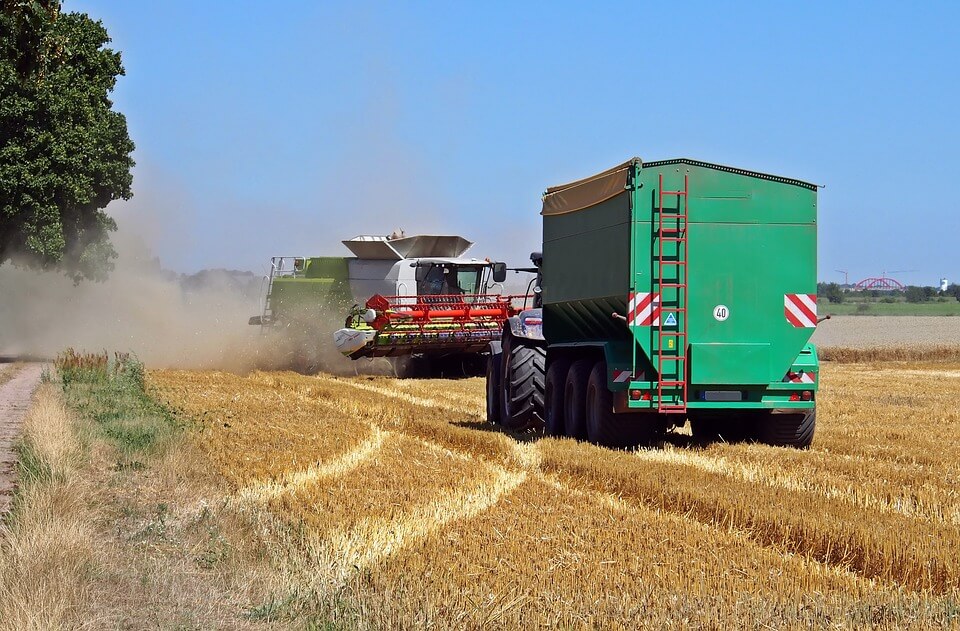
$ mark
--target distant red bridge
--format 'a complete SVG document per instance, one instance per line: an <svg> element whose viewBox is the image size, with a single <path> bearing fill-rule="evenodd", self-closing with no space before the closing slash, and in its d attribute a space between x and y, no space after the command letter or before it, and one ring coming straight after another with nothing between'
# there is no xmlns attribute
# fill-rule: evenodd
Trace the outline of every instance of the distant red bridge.
<svg viewBox="0 0 960 631"><path fill-rule="evenodd" d="M879 277L873 277L864 279L858 282L854 286L854 290L901 290L906 289L904 285L895 279L884 276Z"/></svg>

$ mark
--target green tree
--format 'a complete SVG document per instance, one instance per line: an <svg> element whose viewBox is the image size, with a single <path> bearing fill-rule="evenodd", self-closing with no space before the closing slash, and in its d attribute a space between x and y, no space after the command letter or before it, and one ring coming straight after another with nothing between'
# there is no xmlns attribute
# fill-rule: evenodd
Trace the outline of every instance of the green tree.
<svg viewBox="0 0 960 631"><path fill-rule="evenodd" d="M3 0L0 21L0 264L7 261L42 269L60 268L75 278L103 279L113 266L116 255L108 237L117 225L103 210L113 200L131 198L133 142L129 138L125 116L114 110L109 94L124 71L119 53L104 46L111 41L102 23L80 13L62 13L59 0Z"/></svg>
<svg viewBox="0 0 960 631"><path fill-rule="evenodd" d="M912 303L918 303L925 302L929 300L923 288L916 286L908 286L905 290L906 301Z"/></svg>
<svg viewBox="0 0 960 631"><path fill-rule="evenodd" d="M844 298L844 293L840 286L836 283L829 283L824 286L822 295L828 299L830 303L838 304L843 302Z"/></svg>

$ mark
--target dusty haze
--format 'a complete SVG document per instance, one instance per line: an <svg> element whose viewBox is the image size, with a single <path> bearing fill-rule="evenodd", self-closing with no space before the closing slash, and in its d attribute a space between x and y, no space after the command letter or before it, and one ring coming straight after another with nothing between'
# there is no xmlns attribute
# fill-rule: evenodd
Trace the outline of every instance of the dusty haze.
<svg viewBox="0 0 960 631"><path fill-rule="evenodd" d="M259 343L258 328L247 326L247 319L258 312L259 281L253 276L239 278L222 271L211 271L182 281L177 275L162 269L147 247L134 236L121 235L114 240L120 257L110 278L103 283L85 282L75 285L72 280L58 273L25 270L6 263L0 270L0 354L51 357L68 347L86 350L132 351L150 366L242 369L253 365L264 352Z"/></svg>

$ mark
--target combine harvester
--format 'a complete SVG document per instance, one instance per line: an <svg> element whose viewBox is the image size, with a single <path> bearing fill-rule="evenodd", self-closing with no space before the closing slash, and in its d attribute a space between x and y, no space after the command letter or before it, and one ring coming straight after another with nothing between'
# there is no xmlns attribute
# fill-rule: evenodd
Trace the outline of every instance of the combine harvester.
<svg viewBox="0 0 960 631"><path fill-rule="evenodd" d="M816 240L817 186L801 181L685 159L643 163L638 157L598 175L547 190L543 197L543 249L536 307L512 317L501 340L492 344L487 371L487 417L519 431L544 428L549 435L568 436L610 446L631 446L646 442L689 419L696 438L729 440L755 439L774 445L808 447L814 436L819 369L816 349L808 342L818 322L816 300Z"/></svg>
<svg viewBox="0 0 960 631"><path fill-rule="evenodd" d="M531 296L507 294L504 285L508 271L505 264L463 256L473 243L459 236L420 235L407 237L361 236L341 242L355 255L351 257L273 257L262 313L250 319L250 325L261 325L263 332L283 330L295 341L298 367L308 372L319 369L324 347L335 348L338 354L353 359L387 357L394 361L395 371L405 374L467 374L481 372L490 341L500 339L505 320L533 302ZM536 272L535 268L515 271Z"/></svg>

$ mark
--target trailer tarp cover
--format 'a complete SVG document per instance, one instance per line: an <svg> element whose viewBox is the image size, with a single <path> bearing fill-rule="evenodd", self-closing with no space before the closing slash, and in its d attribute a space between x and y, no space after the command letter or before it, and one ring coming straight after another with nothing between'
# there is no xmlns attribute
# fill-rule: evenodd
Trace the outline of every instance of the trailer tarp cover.
<svg viewBox="0 0 960 631"><path fill-rule="evenodd" d="M633 158L628 161L595 175L573 182L548 188L543 197L542 215L556 215L577 211L598 204L624 192L630 167L641 162L639 158Z"/></svg>

